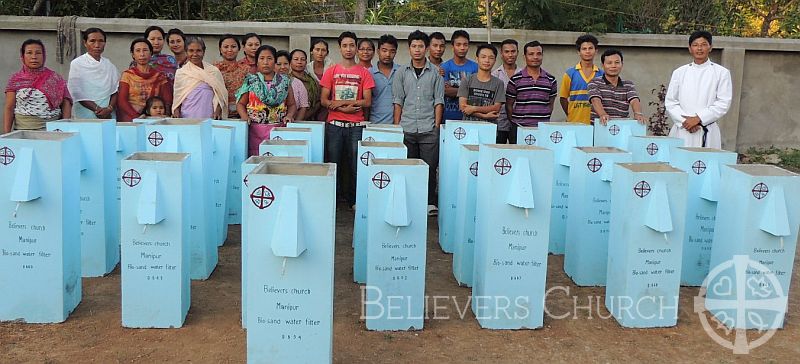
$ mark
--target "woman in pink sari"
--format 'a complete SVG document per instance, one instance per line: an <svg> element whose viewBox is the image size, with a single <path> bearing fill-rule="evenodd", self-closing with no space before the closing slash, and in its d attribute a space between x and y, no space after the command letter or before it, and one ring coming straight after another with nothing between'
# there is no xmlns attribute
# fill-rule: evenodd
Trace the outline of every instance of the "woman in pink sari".
<svg viewBox="0 0 800 364"><path fill-rule="evenodd" d="M228 95L222 74L215 66L203 60L206 48L204 41L198 37L192 37L187 40L186 45L188 60L176 73L172 111L173 117L196 118L212 118L216 119L227 118L228 106Z"/></svg>

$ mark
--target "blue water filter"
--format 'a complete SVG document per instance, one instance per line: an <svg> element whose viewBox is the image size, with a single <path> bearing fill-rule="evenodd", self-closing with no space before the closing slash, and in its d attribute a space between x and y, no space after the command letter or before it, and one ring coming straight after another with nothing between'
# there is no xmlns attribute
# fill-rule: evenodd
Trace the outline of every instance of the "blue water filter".
<svg viewBox="0 0 800 364"><path fill-rule="evenodd" d="M228 119L224 120L212 120L212 126L224 126L233 127L232 160L229 170L227 195L226 202L227 209L226 220L228 224L241 224L241 201L238 197L241 195L239 183L242 178L240 167L247 157L248 129L248 125L246 121L238 119Z"/></svg>
<svg viewBox="0 0 800 364"><path fill-rule="evenodd" d="M246 329L246 312L247 302L246 298L247 286L247 274L246 274L249 258L247 252L248 245L247 222L246 216L254 211L255 207L249 203L250 199L250 186L248 174L259 165L264 162L293 163L304 163L303 159L299 157L251 156L244 161L240 167L244 177L239 182L241 194L240 199L243 203L241 230L241 271L242 311L241 309L242 316L241 321L242 327Z"/></svg>
<svg viewBox="0 0 800 364"><path fill-rule="evenodd" d="M606 125L601 124L598 118L594 120L594 146L603 147L613 147L627 151L629 147L629 141L632 136L646 136L646 126L633 119L612 119L608 121Z"/></svg>
<svg viewBox="0 0 800 364"><path fill-rule="evenodd" d="M3 219L0 226L0 321L21 320L28 323L56 323L65 321L81 300L82 285L81 280L80 190L81 173L80 168L81 142L78 133L33 131L16 131L0 136L0 189L3 197L0 202Z"/></svg>
<svg viewBox="0 0 800 364"><path fill-rule="evenodd" d="M460 154L460 147L465 144L476 145L494 143L496 139L496 124L480 121L449 120L446 124L442 124L439 131L440 142L439 153L438 209L439 237L439 243L442 250L447 253L452 253L455 236L456 202L456 191L454 187L457 179L457 167Z"/></svg>
<svg viewBox="0 0 800 364"><path fill-rule="evenodd" d="M336 164L273 163L265 161L248 174L250 197L243 204L253 206L253 210L247 213L248 255L250 262L247 266L247 363L279 362L304 363L332 363L333 345L333 295L336 172Z"/></svg>
<svg viewBox="0 0 800 364"><path fill-rule="evenodd" d="M131 155L122 161L123 172L121 197L122 205L121 228L122 245L121 284L122 326L132 328L177 328L183 325L191 303L190 252L190 157L188 153L163 153L141 152Z"/></svg>
<svg viewBox="0 0 800 364"><path fill-rule="evenodd" d="M116 146L117 166L115 176L116 176L115 185L117 193L117 202L121 199L120 195L122 182L121 178L122 174L121 167L121 161L132 154L146 149L145 144L146 140L144 128L144 125L140 123L122 122L116 122Z"/></svg>
<svg viewBox="0 0 800 364"><path fill-rule="evenodd" d="M190 177L191 212L190 216L191 278L195 280L203 280L208 279L216 267L218 260L218 236L215 230L213 189L212 184L213 154L214 144L211 119L165 119L145 125L145 132L147 136L147 151L154 152L189 153Z"/></svg>
<svg viewBox="0 0 800 364"><path fill-rule="evenodd" d="M368 188L367 251L367 265L365 295L366 326L368 330L390 331L409 330L422 330L425 316L425 278L426 266L428 165L419 159L374 159L371 165L365 168L372 175Z"/></svg>
<svg viewBox="0 0 800 364"><path fill-rule="evenodd" d="M685 233L683 243L683 255L681 275L681 284L685 286L700 286L708 274L710 258L714 236L719 191L721 187L721 171L723 166L737 164L737 153L709 148L677 147L672 150L671 165L686 172L688 176L688 195Z"/></svg>
<svg viewBox="0 0 800 364"><path fill-rule="evenodd" d="M115 151L116 147L116 122L112 120L90 119L65 119L46 123L47 131L77 132L81 143L80 159L81 173L80 195L81 201L81 228L82 276L87 277L98 277L110 273L120 261L120 231L119 227L120 209L116 186L117 158Z"/></svg>
<svg viewBox="0 0 800 364"><path fill-rule="evenodd" d="M403 143L395 142L376 142L358 141L358 153L359 163L357 164L356 189L356 204L354 220L353 237L353 281L359 283L366 283L367 256L367 248L368 202L367 192L370 185L372 176L369 172L368 168L372 161L376 158L405 159L407 155L407 149Z"/></svg>
<svg viewBox="0 0 800 364"><path fill-rule="evenodd" d="M605 286L606 282L610 220L611 216L611 187L615 163L630 163L632 157L630 153L616 147L579 147L574 150L571 163L569 195L571 207L568 214L564 263L564 270L578 286Z"/></svg>
<svg viewBox="0 0 800 364"><path fill-rule="evenodd" d="M538 127L527 127L519 126L517 129L517 144L523 145L539 145L540 136Z"/></svg>
<svg viewBox="0 0 800 364"><path fill-rule="evenodd" d="M551 212L551 224L549 249L552 254L564 254L566 235L566 229L569 205L569 188L571 155L575 147L585 147L593 145L592 127L587 124L560 122L539 123L539 146L550 149L554 152L554 176Z"/></svg>
<svg viewBox="0 0 800 364"><path fill-rule="evenodd" d="M728 165L722 167L721 179L726 182L720 184L714 237L710 261L710 271L702 286L706 291L705 308L718 320L729 328L766 330L783 328L787 312L800 223L800 175L772 165Z"/></svg>
<svg viewBox="0 0 800 364"><path fill-rule="evenodd" d="M263 156L297 157L301 157L305 163L310 162L310 146L308 140L292 140L275 139L271 140L263 140L259 146L259 154Z"/></svg>
<svg viewBox="0 0 800 364"><path fill-rule="evenodd" d="M459 285L471 287L473 282L475 239L476 209L479 145L462 145L459 159L458 172L458 180L455 187L457 190L455 232L453 259L453 274Z"/></svg>
<svg viewBox="0 0 800 364"><path fill-rule="evenodd" d="M326 123L321 121L293 121L295 122L288 123L286 127L291 128L305 128L310 129L311 133L310 146L310 161L313 163L319 163L323 162L324 156L325 128Z"/></svg>
<svg viewBox="0 0 800 364"><path fill-rule="evenodd" d="M273 129L270 133L271 140L278 141L306 141L308 146L308 161L314 163L321 163L323 157L319 155L320 148L314 144L314 141L319 139L318 132L319 132L319 128L292 126L294 127L278 127Z"/></svg>
<svg viewBox="0 0 800 364"><path fill-rule="evenodd" d="M675 148L684 146L683 140L679 138L668 137L664 136L631 136L629 139L629 146L628 151L632 153L634 163L654 163L658 162L669 163L671 159L671 153Z"/></svg>
<svg viewBox="0 0 800 364"><path fill-rule="evenodd" d="M212 125L212 138L213 142L212 163L212 184L213 214L212 218L217 234L217 246L222 246L227 238L228 232L227 211L228 213L227 201L229 188L228 183L228 179L230 175L230 166L233 161L233 140L235 129L232 127L217 125Z"/></svg>
<svg viewBox="0 0 800 364"><path fill-rule="evenodd" d="M550 211L553 177L553 151L541 147L510 144L487 144L480 147L478 169L476 230L472 303L472 309L481 327L491 329L535 329L543 325L549 235L550 229Z"/></svg>
<svg viewBox="0 0 800 364"><path fill-rule="evenodd" d="M396 130L394 129L384 128L366 127L362 132L362 141L371 142L391 142L402 143L404 140L404 134L402 129Z"/></svg>
<svg viewBox="0 0 800 364"><path fill-rule="evenodd" d="M609 311L621 326L633 328L670 327L677 324L683 238L686 214L687 188L687 174L664 163L619 163L614 166L613 176L607 270L607 282L605 304Z"/></svg>

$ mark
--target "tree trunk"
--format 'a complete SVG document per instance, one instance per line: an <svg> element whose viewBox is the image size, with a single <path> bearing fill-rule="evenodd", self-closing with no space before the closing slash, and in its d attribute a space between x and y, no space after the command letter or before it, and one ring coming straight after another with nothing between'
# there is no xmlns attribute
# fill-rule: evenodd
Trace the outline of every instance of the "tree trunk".
<svg viewBox="0 0 800 364"><path fill-rule="evenodd" d="M363 23L365 17L367 5L367 0L357 0L355 15L355 23Z"/></svg>
<svg viewBox="0 0 800 364"><path fill-rule="evenodd" d="M760 31L760 37L768 37L770 28L773 21L772 17L766 16L768 17L765 17L762 23Z"/></svg>
<svg viewBox="0 0 800 364"><path fill-rule="evenodd" d="M181 19L189 19L189 0L184 0L183 14L181 15Z"/></svg>
<svg viewBox="0 0 800 364"><path fill-rule="evenodd" d="M31 16L35 16L40 13L42 8L45 3L45 0L36 0L36 1L31 11Z"/></svg>
<svg viewBox="0 0 800 364"><path fill-rule="evenodd" d="M492 42L492 17L491 0L485 0L486 13L487 23L487 42L490 43Z"/></svg>
<svg viewBox="0 0 800 364"><path fill-rule="evenodd" d="M769 5L769 8L763 18L760 31L760 37L769 37L769 31L774 20L776 20L779 11L777 2L774 2Z"/></svg>

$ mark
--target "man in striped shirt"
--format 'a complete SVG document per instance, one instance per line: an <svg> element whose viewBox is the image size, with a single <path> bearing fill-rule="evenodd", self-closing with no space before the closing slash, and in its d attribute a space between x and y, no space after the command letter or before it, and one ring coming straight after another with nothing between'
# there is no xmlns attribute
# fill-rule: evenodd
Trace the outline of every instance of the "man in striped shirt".
<svg viewBox="0 0 800 364"><path fill-rule="evenodd" d="M605 74L592 80L588 85L589 100L592 106L591 119L595 120L599 118L601 124L606 125L609 119L616 118L629 118L629 108L633 109L635 119L640 123L645 124L645 119L641 107L640 99L633 82L621 79L620 75L623 65L623 56L621 51L614 49L608 49L602 54L601 59Z"/></svg>
<svg viewBox="0 0 800 364"><path fill-rule="evenodd" d="M512 76L509 81L506 90L506 111L512 123L509 138L510 143L516 144L517 127L522 126L538 126L539 122L549 122L557 93L557 83L555 78L541 67L543 59L543 46L537 41L528 42L523 48L523 52L527 66Z"/></svg>

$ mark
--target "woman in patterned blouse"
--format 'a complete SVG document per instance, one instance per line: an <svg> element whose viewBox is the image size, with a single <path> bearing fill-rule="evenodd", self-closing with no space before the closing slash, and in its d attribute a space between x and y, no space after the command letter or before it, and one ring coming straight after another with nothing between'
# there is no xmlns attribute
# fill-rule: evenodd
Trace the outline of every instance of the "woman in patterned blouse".
<svg viewBox="0 0 800 364"><path fill-rule="evenodd" d="M59 75L45 66L46 55L43 43L37 39L28 39L21 44L20 53L23 68L11 76L5 89L6 97L4 116L4 132L9 132L13 130L44 130L46 122L63 118L70 118L72 111L72 99L68 90L66 81Z"/></svg>
<svg viewBox="0 0 800 364"><path fill-rule="evenodd" d="M164 74L153 67L150 63L153 48L149 41L143 38L137 38L132 41L130 48L131 55L133 59L134 66L123 72L120 80L119 89L117 121L128 122L142 114L147 100L153 96L159 96L164 100L167 110L171 110L171 106L173 97L172 84Z"/></svg>
<svg viewBox="0 0 800 364"><path fill-rule="evenodd" d="M259 146L262 141L269 139L269 134L273 128L286 125L285 123L293 121L297 110L289 76L280 74L275 72L275 62L277 51L273 46L263 45L256 51L256 63L259 71L254 74L248 74L243 84L236 94L238 100L237 105L238 112L242 119L246 119L249 125L249 147L250 155L257 155Z"/></svg>

